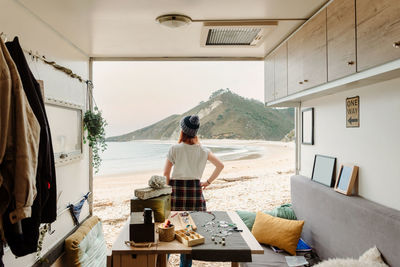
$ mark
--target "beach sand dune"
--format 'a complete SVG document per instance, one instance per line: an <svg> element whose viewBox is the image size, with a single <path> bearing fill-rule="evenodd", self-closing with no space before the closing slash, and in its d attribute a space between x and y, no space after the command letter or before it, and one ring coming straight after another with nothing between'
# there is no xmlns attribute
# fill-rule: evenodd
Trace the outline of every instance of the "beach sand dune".
<svg viewBox="0 0 400 267"><path fill-rule="evenodd" d="M294 174L294 144L290 143L263 141L219 140L204 140L203 144L211 145L215 144L222 145L229 145L233 144L251 146L260 148L254 153L232 161L224 161L225 168L218 179L214 183L204 190L204 195L207 202L207 209L228 211L243 210L253 211L270 210L279 205L290 202L290 176ZM94 214L100 217L103 222L103 228L108 249L110 248L129 215L130 201L134 194L134 189L147 186L147 182L151 176L156 174L162 175L162 165L159 170L122 175L95 177L94 182ZM193 266L230 266L230 263L194 262ZM170 266L179 266L179 255L171 255L169 260ZM202 179L208 178L214 167L208 163Z"/></svg>

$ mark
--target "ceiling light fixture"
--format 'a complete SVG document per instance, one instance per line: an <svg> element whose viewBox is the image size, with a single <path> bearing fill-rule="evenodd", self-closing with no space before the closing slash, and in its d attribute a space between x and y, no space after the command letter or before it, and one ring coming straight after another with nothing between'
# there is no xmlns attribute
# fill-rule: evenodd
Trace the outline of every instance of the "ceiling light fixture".
<svg viewBox="0 0 400 267"><path fill-rule="evenodd" d="M192 19L189 17L185 15L179 14L165 14L167 15L162 15L156 18L156 21L162 25L171 28L176 28L188 25L189 24L192 22Z"/></svg>

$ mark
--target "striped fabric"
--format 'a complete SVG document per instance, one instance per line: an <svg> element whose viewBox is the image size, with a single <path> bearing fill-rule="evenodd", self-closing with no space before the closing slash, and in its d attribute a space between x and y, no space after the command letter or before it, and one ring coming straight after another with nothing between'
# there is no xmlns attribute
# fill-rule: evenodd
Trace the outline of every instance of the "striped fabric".
<svg viewBox="0 0 400 267"><path fill-rule="evenodd" d="M176 211L206 211L206 203L202 191L199 180L170 180L169 186L172 186L171 205L171 210Z"/></svg>

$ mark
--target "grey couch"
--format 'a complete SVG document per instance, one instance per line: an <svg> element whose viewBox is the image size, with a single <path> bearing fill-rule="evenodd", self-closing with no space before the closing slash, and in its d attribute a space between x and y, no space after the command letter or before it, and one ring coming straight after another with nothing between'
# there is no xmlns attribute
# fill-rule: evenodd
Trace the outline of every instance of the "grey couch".
<svg viewBox="0 0 400 267"><path fill-rule="evenodd" d="M356 196L347 196L337 193L332 189L314 182L304 176L292 176L291 181L291 194L293 207L298 218L305 221L302 236L304 240L314 247L321 259L338 257L343 258L349 257L357 258L368 249L376 245L381 252L386 262L393 267L400 266L400 211L389 208ZM248 263L242 263L241 266L251 267L266 266L287 266L284 256L288 254L277 254L264 245L264 255L253 255L253 261Z"/></svg>

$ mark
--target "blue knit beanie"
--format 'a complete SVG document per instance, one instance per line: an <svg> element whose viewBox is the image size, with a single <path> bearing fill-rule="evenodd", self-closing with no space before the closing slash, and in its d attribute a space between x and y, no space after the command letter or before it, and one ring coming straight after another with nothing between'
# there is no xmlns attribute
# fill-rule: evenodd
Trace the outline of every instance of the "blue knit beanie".
<svg viewBox="0 0 400 267"><path fill-rule="evenodd" d="M195 137L200 126L200 120L198 116L197 115L193 115L191 116L187 116L182 119L180 123L181 128L183 133L184 133L190 137Z"/></svg>

